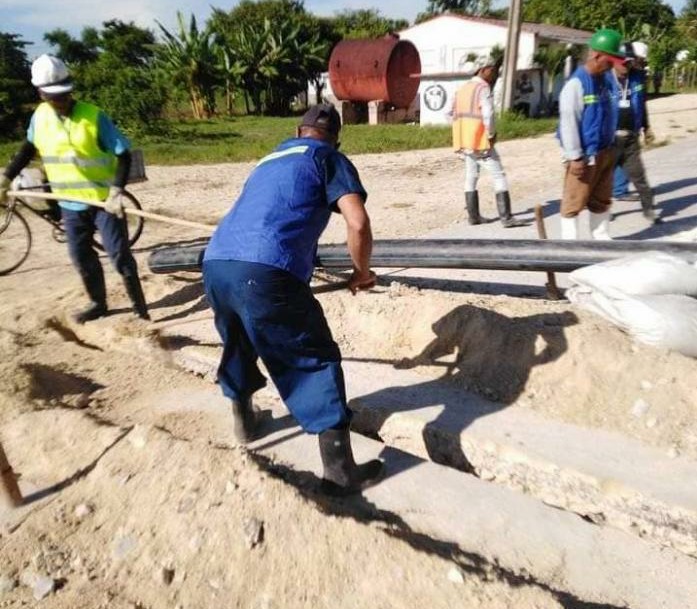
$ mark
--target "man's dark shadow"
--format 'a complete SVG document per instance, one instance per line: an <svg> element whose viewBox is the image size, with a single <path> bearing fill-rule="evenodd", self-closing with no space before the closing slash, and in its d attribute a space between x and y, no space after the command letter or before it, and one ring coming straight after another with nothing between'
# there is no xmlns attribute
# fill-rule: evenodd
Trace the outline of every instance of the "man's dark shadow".
<svg viewBox="0 0 697 609"><path fill-rule="evenodd" d="M671 192L697 184L697 178L686 178L662 183L657 185L653 188L654 194L658 195L665 194Z"/></svg>
<svg viewBox="0 0 697 609"><path fill-rule="evenodd" d="M551 199L542 203L542 210L543 218L547 218L551 216L558 215L560 211L560 207L561 199ZM533 213L535 212L535 207L530 207L523 211L519 212L520 214Z"/></svg>
<svg viewBox="0 0 697 609"><path fill-rule="evenodd" d="M439 413L423 428L423 441L430 460L466 471L473 471L460 445L460 433L478 418L497 411L515 402L524 390L532 368L558 359L568 348L564 329L578 322L577 316L569 312L540 314L513 318L472 305L460 305L432 325L436 337L418 354L411 358L391 362L397 370L420 366L441 366L444 373L438 378L403 387L390 387L353 399L350 405L356 414L354 424L357 429L367 429L377 433L391 414L440 406Z"/></svg>
<svg viewBox="0 0 697 609"><path fill-rule="evenodd" d="M665 237L678 233L689 230L697 226L697 216L691 216L670 220L670 218L693 205L696 201L695 196L686 196L682 197L677 197L660 203L656 208L656 213L661 217L662 222L658 224L650 224L636 232L619 238L621 239L638 240ZM641 207L638 202L632 208L613 213L614 218L628 214L642 214Z"/></svg>

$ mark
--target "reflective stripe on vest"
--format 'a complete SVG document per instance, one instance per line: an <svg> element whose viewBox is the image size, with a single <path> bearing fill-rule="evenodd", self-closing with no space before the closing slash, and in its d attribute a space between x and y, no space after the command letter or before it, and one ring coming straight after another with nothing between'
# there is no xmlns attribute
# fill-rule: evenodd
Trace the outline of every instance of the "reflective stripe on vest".
<svg viewBox="0 0 697 609"><path fill-rule="evenodd" d="M490 146L479 103L479 98L482 91L488 86L484 82L470 81L460 87L456 94L452 129L454 150L488 150Z"/></svg>
<svg viewBox="0 0 697 609"><path fill-rule="evenodd" d="M103 152L98 145L98 118L100 109L93 105L78 101L73 107L70 117L63 122L58 116L54 109L46 102L39 105L34 114L34 145L40 153L45 170L53 192L67 198L73 197L98 200L105 200L108 195L109 186L113 183L117 162L113 154Z"/></svg>

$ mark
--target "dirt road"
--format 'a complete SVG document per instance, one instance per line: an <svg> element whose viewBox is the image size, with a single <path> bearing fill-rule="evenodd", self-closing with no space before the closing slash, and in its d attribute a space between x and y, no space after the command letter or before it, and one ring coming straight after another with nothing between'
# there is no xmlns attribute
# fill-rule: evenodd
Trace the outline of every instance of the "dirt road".
<svg viewBox="0 0 697 609"><path fill-rule="evenodd" d="M0 281L0 438L15 469L39 491L59 485L7 521L0 535L0 606L198 608L217 607L361 607L370 599L370 607L571 607L560 596L532 582L510 580L492 565L471 563L430 539L401 539L376 512L359 513L298 490L304 479L286 481L260 460L230 442L225 411L194 412L178 409L176 395L211 384L178 368L160 330L191 316L207 317L198 278L148 275L144 261L155 244L188 242L206 235L150 222L137 250L154 325L132 318L123 287L114 271L106 273L112 316L94 323L86 341L68 315L84 304L84 294L63 245L53 242L44 224L32 221L36 242L27 264ZM355 298L335 291L320 296L336 336L347 356L398 360L418 357L436 336L449 337L461 354L458 371L449 381L506 404L517 404L561 421L620 432L681 458L697 459L697 425L694 396L695 360L634 344L621 332L565 303L421 289L384 280L375 292ZM447 149L361 156L354 159L369 193L369 206L376 238L414 237L463 219L462 164ZM148 167L149 181L132 189L147 210L215 225L236 196L253 164L187 167ZM552 190L562 174L557 145L552 136L500 144L515 200ZM697 95L657 99L649 105L658 139L666 142L697 131ZM343 241L343 225L337 217L322 238L326 242ZM415 362L424 377L438 378L443 372L434 361ZM481 197L493 211L490 182L484 177ZM639 399L651 404L649 416L631 414ZM198 345L215 351L215 342Z"/></svg>

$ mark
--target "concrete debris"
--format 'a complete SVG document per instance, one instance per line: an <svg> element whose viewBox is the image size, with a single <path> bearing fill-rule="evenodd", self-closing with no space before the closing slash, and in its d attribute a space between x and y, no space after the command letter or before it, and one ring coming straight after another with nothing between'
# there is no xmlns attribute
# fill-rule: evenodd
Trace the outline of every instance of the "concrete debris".
<svg viewBox="0 0 697 609"><path fill-rule="evenodd" d="M649 403L645 400L639 397L634 403L631 410L631 413L634 417L639 418L646 414L650 407Z"/></svg>
<svg viewBox="0 0 697 609"><path fill-rule="evenodd" d="M464 584L464 577L462 571L457 567L452 567L448 572L447 576L448 580L456 584Z"/></svg>
<svg viewBox="0 0 697 609"><path fill-rule="evenodd" d="M76 517L79 519L82 519L88 516L93 512L93 507L85 503L81 504L77 505L74 512Z"/></svg>
<svg viewBox="0 0 697 609"><path fill-rule="evenodd" d="M256 518L248 518L243 523L243 532L247 548L252 549L262 543L264 535L264 523Z"/></svg>
<svg viewBox="0 0 697 609"><path fill-rule="evenodd" d="M0 597L5 594L10 592L17 586L17 582L14 578L4 574L0 574Z"/></svg>
<svg viewBox="0 0 697 609"><path fill-rule="evenodd" d="M50 594L55 590L56 583L54 579L45 575L39 574L32 570L25 570L21 575L20 579L21 583L32 590L32 594L35 600L40 601Z"/></svg>
<svg viewBox="0 0 697 609"><path fill-rule="evenodd" d="M132 431L128 436L128 440L134 448L143 448L146 444L148 440L148 436L150 431L150 426L137 424Z"/></svg>
<svg viewBox="0 0 697 609"><path fill-rule="evenodd" d="M114 558L119 560L124 558L136 548L138 544L137 539L130 535L122 535L115 538L112 554Z"/></svg>

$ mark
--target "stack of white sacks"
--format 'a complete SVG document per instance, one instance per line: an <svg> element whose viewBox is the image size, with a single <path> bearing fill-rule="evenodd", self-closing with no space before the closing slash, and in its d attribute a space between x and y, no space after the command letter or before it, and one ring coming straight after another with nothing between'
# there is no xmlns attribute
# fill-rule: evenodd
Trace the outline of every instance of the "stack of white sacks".
<svg viewBox="0 0 697 609"><path fill-rule="evenodd" d="M569 275L574 286L565 292L570 301L605 318L627 332L637 340L655 346L669 349L697 358L697 262L693 265L678 257L658 252L647 252L578 269Z"/></svg>

